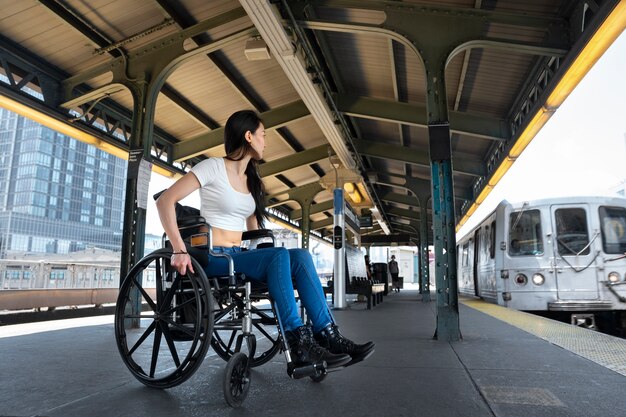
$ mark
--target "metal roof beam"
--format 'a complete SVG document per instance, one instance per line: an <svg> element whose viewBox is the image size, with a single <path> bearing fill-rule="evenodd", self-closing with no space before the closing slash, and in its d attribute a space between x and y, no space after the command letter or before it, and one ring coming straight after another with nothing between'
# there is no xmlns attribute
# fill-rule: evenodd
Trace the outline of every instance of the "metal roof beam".
<svg viewBox="0 0 626 417"><path fill-rule="evenodd" d="M329 157L329 145L319 145L321 146L306 150L269 162L259 165L259 172L261 177L265 177L282 173L288 170L302 166L311 164ZM330 153L334 154L331 148Z"/></svg>
<svg viewBox="0 0 626 417"><path fill-rule="evenodd" d="M199 54L213 52L246 38L257 31L253 28L242 29L218 39L211 43L187 50L182 45L186 39L246 16L244 9L238 8L202 21L188 28L171 35L167 35L128 53L128 57L118 57L88 69L65 80L66 88L71 88L100 75L113 72L114 78L125 71L133 71L133 65L138 65L136 61L145 60L149 54L158 54L162 55L166 53L172 57L171 64L178 64ZM130 73L127 77L132 77L138 74ZM146 55L145 51L149 51Z"/></svg>
<svg viewBox="0 0 626 417"><path fill-rule="evenodd" d="M380 175L394 179L398 179L402 181L402 183L398 184L381 179L378 173L368 173L368 175L373 182L379 185L390 187L397 187L407 189L417 196L418 194L430 195L431 191L431 184L430 180L387 173L380 173ZM457 186L455 189L455 198L461 200L468 201L473 199L473 194L471 190Z"/></svg>
<svg viewBox="0 0 626 417"><path fill-rule="evenodd" d="M496 11L466 7L458 7L437 5L430 6L422 4L403 3L393 0L370 0L366 2L359 0L312 0L305 2L297 2L293 0L287 0L294 14L298 17L306 6L337 8L347 9L352 8L370 10L377 10L385 12L392 11L408 15L430 17L450 16L452 18L460 18L482 24L486 22L495 22L510 25L537 28L545 28L560 25L567 26L568 22L564 17L515 12Z"/></svg>
<svg viewBox="0 0 626 417"><path fill-rule="evenodd" d="M406 147L368 140L362 140L352 139L359 153L364 155L410 163L423 166L430 167L430 157L429 152ZM480 161L469 159L468 156L456 154L453 158L453 166L456 173L474 176L484 176L486 173L486 168Z"/></svg>
<svg viewBox="0 0 626 417"><path fill-rule="evenodd" d="M310 229L312 230L316 230L333 225L334 221L333 217L329 217L329 218L322 220L314 222L311 222L311 226Z"/></svg>
<svg viewBox="0 0 626 417"><path fill-rule="evenodd" d="M334 209L334 202L332 199L324 202L318 203L311 205L310 211L310 215L320 213ZM291 212L291 220L299 220L302 216L302 210L298 209Z"/></svg>
<svg viewBox="0 0 626 417"><path fill-rule="evenodd" d="M211 131L174 145L172 158L176 161L187 159L205 152L209 149L216 147L223 144L223 134L224 128L221 127ZM300 100L265 112L260 115L266 129L276 129L293 121L306 117L310 114L304 103Z"/></svg>
<svg viewBox="0 0 626 417"><path fill-rule="evenodd" d="M395 216L403 218L411 219L419 221L420 219L420 213L416 211L409 210L397 208L395 207L389 207L388 206L387 211L391 216Z"/></svg>
<svg viewBox="0 0 626 417"><path fill-rule="evenodd" d="M335 99L339 110L350 116L385 121L427 128L427 110L425 105L403 103L394 101L347 95L336 95ZM510 124L504 120L454 111L450 111L450 126L451 132L492 140L506 140L511 137Z"/></svg>
<svg viewBox="0 0 626 417"><path fill-rule="evenodd" d="M419 206L419 202L416 196L390 192L385 192L380 194L381 200L388 202L400 204L407 205L411 207Z"/></svg>
<svg viewBox="0 0 626 417"><path fill-rule="evenodd" d="M312 196L313 199L319 192L324 191L324 189L318 180L313 182L296 187L293 187L285 191L266 196L266 201L268 201L267 207L274 207L282 205L290 201L296 201L302 197L308 197ZM270 202L270 200L281 196L287 196L287 199L279 201L274 202Z"/></svg>

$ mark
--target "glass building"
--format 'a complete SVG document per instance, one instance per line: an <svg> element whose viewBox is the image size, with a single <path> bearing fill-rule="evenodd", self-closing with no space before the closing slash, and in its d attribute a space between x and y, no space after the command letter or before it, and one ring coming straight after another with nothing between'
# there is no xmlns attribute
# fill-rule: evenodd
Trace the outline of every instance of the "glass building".
<svg viewBox="0 0 626 417"><path fill-rule="evenodd" d="M82 142L61 134L19 115L0 108L0 258L5 258L11 254L29 252L44 253L70 253L93 247L119 251L121 247L127 162L123 160Z"/></svg>

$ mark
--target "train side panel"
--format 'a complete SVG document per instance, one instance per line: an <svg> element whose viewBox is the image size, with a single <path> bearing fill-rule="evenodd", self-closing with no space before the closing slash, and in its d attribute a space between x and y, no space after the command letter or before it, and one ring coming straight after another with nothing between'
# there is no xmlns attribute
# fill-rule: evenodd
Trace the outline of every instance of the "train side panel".
<svg viewBox="0 0 626 417"><path fill-rule="evenodd" d="M459 289L462 294L476 296L515 309L531 311L560 311L583 312L626 310L626 199L602 197L565 197L513 204L504 201L470 233L459 240Z"/></svg>

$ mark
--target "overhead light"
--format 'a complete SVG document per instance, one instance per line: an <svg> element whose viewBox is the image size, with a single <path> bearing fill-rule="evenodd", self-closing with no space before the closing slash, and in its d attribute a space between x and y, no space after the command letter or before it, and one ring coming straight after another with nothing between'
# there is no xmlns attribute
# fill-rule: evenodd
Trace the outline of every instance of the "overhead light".
<svg viewBox="0 0 626 417"><path fill-rule="evenodd" d="M357 186L353 183L349 182L344 184L344 189L351 199L355 204L360 204L363 200L362 196L359 191Z"/></svg>
<svg viewBox="0 0 626 417"><path fill-rule="evenodd" d="M267 45L263 39L259 36L247 40L245 46L244 54L249 61L263 60L267 60L271 59L270 51Z"/></svg>
<svg viewBox="0 0 626 417"><path fill-rule="evenodd" d="M239 0L242 6L262 37L272 48L272 52L276 61L281 67L307 107L344 167L351 169L356 168L356 163L344 140L342 133L339 128L334 122L334 116L320 89L311 80L311 75L307 71L307 66L296 52L292 37L286 33L283 20L279 17L275 7L270 1L248 0Z"/></svg>

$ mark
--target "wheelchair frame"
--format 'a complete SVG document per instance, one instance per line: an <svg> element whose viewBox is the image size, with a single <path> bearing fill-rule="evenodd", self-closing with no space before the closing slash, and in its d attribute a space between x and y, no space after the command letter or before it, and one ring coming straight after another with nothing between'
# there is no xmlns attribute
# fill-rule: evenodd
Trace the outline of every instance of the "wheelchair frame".
<svg viewBox="0 0 626 417"><path fill-rule="evenodd" d="M325 362L297 367L292 361L276 305L267 293L266 287L250 280L235 271L232 257L228 254L212 252L211 227L201 216L176 219L192 260L194 273L180 274L171 267L170 260L172 252L164 236L164 246L141 259L128 273L121 285L115 312L115 338L122 360L136 378L145 385L157 388L169 388L179 385L191 377L201 365L210 345L221 358L227 361L223 382L224 398L231 407L238 407L243 403L249 391L251 375L250 368L269 362L280 350L285 353L288 375L294 379L309 377L316 382L322 381L327 373ZM203 266L208 260L208 254L228 259L229 272L226 276L206 277ZM244 232L243 240L267 238L275 239L269 230ZM259 355L256 332L263 336L264 344ZM265 300L269 302L269 308L262 308L254 304ZM267 329L276 325L277 333L275 339ZM154 291L149 286L153 279L155 284Z"/></svg>

